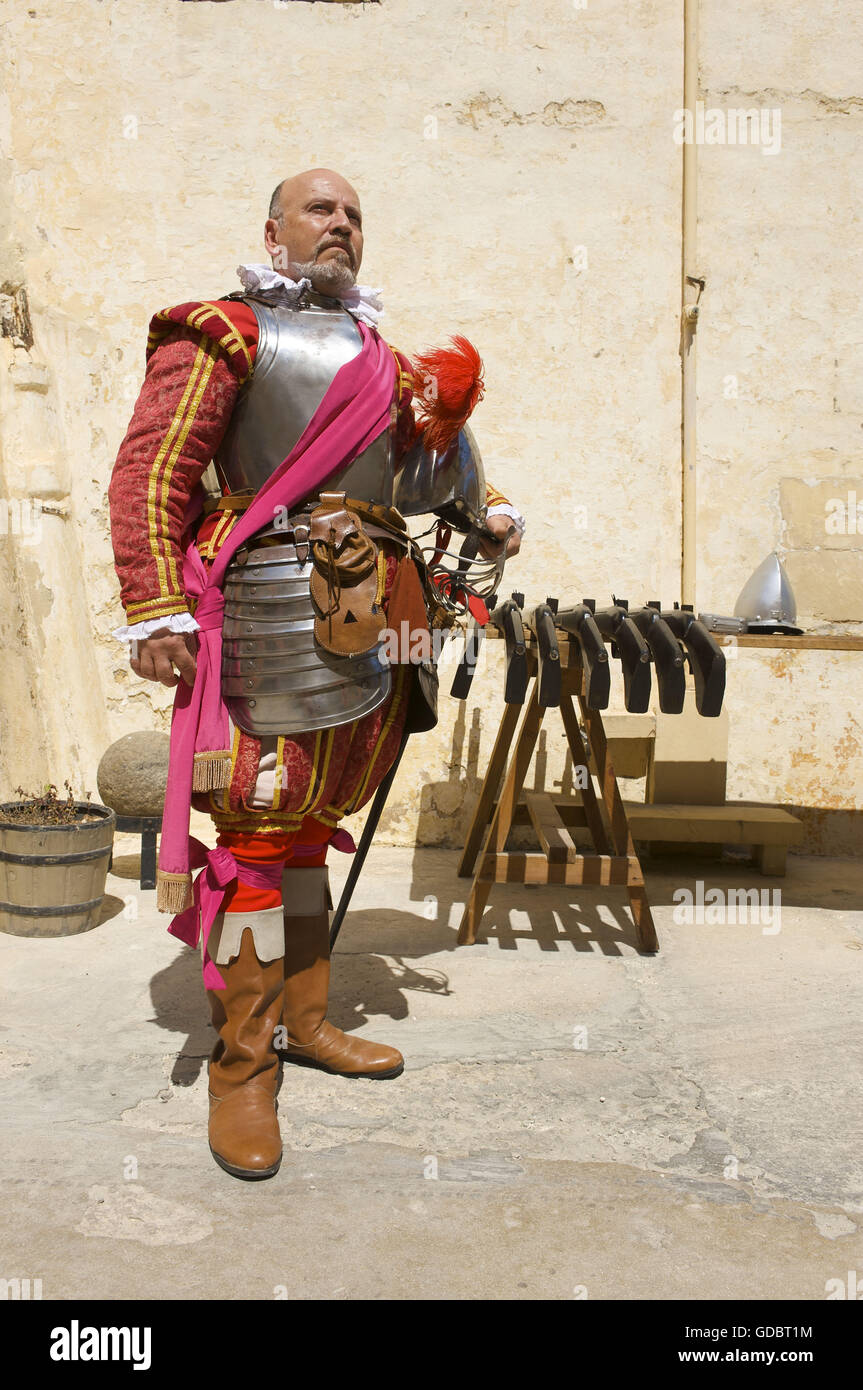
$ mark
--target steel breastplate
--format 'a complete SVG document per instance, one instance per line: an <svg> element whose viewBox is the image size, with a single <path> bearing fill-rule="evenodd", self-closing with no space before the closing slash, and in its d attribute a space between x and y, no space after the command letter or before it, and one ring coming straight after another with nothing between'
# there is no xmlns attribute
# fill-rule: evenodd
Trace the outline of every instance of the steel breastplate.
<svg viewBox="0 0 863 1390"><path fill-rule="evenodd" d="M230 563L225 573L221 687L232 721L241 729L258 737L296 734L350 723L380 706L391 691L391 671L377 649L361 657L332 656L316 642L309 584L311 569L304 546L299 557L293 535L278 534L272 525L263 527ZM337 301L308 292L296 310L244 296L256 315L260 331L254 371L248 387L240 397L214 463L221 480L231 491L258 490L289 454L313 416L338 370L360 352L362 341L356 322ZM326 480L326 491L345 491L356 499L392 504L394 482L393 429L385 431L349 465ZM317 500L315 493L297 504L296 512L308 512Z"/></svg>
<svg viewBox="0 0 863 1390"><path fill-rule="evenodd" d="M239 398L214 462L222 483L232 492L249 489L257 491L290 453L313 416L339 369L359 354L362 342L357 323L339 302L307 290L296 309L248 296L243 297L255 314L260 331L253 376ZM393 428L385 431L350 464L326 480L326 491L345 491L356 499L392 504L394 481Z"/></svg>

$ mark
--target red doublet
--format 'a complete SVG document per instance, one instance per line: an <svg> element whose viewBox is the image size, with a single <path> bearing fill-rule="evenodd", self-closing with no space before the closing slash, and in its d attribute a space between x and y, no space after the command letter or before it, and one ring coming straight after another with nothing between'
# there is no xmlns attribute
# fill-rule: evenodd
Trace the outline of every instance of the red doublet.
<svg viewBox="0 0 863 1390"><path fill-rule="evenodd" d="M157 313L151 321L144 382L113 470L108 492L115 563L128 624L191 611L182 583L183 526L187 505L226 433L241 385L253 374L258 337L257 321L251 308L241 301L190 302ZM229 786L195 793L194 808L210 812L220 833L277 833L315 843L335 828L341 818L366 804L395 758L401 739L410 687L405 667L395 667L392 694L379 709L348 726L276 739L276 773L272 806L249 808L261 760L261 741L236 728L230 755ZM402 354L393 352L399 369L394 399L397 411L396 462L416 436L410 363ZM205 563L211 562L240 515L237 511L212 511L197 526L195 539ZM387 555L385 604L395 575L395 558ZM489 487L488 503L507 500Z"/></svg>

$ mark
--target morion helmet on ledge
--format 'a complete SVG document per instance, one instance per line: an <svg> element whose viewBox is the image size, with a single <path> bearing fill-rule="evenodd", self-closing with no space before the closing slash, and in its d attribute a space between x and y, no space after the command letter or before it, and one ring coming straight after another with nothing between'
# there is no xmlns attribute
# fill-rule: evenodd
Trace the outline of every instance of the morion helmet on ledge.
<svg viewBox="0 0 863 1390"><path fill-rule="evenodd" d="M760 564L744 586L737 600L734 611L736 617L745 620L748 632L799 635L803 632L796 624L797 612L795 599L790 582L777 554L773 552Z"/></svg>

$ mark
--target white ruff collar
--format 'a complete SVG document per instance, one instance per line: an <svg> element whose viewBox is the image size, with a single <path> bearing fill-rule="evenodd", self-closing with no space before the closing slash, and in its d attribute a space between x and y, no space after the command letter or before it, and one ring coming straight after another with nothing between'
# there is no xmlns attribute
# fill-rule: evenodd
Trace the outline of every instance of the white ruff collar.
<svg viewBox="0 0 863 1390"><path fill-rule="evenodd" d="M312 287L307 277L297 282L263 264L240 264L236 270L245 290L265 296L274 302L294 308L304 290ZM360 285L355 285L341 293L330 297L340 299L348 313L372 327L376 327L383 310L380 290Z"/></svg>

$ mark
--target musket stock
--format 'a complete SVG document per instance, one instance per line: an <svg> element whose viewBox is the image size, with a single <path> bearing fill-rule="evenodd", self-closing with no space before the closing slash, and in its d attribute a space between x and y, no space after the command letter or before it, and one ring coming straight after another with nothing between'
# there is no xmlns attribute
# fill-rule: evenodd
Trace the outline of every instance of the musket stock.
<svg viewBox="0 0 863 1390"><path fill-rule="evenodd" d="M705 717L717 717L721 711L726 681L726 656L707 628L688 609L675 609L661 612L661 616L676 637L684 644L695 680L696 707L699 714Z"/></svg>
<svg viewBox="0 0 863 1390"><path fill-rule="evenodd" d="M597 626L605 639L611 641L621 661L624 679L624 699L626 711L642 713L648 710L651 688L650 651L643 637L623 606L616 604L609 608L597 611L594 616Z"/></svg>
<svg viewBox="0 0 863 1390"><path fill-rule="evenodd" d="M552 607L547 602L536 607L528 623L533 632L537 642L538 656L538 702L541 708L559 707L561 694L561 676L560 655L556 632L556 617Z"/></svg>
<svg viewBox="0 0 863 1390"><path fill-rule="evenodd" d="M645 639L656 669L660 709L663 713L680 714L684 707L686 684L685 656L677 639L656 608L650 606L630 612L631 619Z"/></svg>
<svg viewBox="0 0 863 1390"><path fill-rule="evenodd" d="M597 710L608 708L610 693L610 667L606 647L591 610L585 603L557 613L555 620L557 627L578 641L585 678L585 700L588 707Z"/></svg>
<svg viewBox="0 0 863 1390"><path fill-rule="evenodd" d="M465 649L457 667L450 691L451 697L460 700L466 699L470 691L479 656L479 652L485 635L484 626L474 621L465 636Z"/></svg>
<svg viewBox="0 0 863 1390"><path fill-rule="evenodd" d="M562 682L558 630L578 642L585 687L584 702L589 709L607 709L610 695L610 664L605 643L612 645L612 655L621 661L624 680L624 699L627 712L643 713L649 708L651 689L651 662L656 666L660 709L664 714L679 714L684 710L687 660L694 674L697 713L715 718L721 711L725 688L726 657L705 625L688 609L661 610L657 600L631 612L622 598L606 609L596 610L593 599L559 612L556 599L548 599L528 613L523 611L524 595L515 593L491 612L488 620L505 639L506 649L505 703L524 704L529 676L525 627L535 636L538 658L538 703L543 709L560 705ZM467 636L465 652L453 681L452 696L463 700L469 692L484 629L475 623Z"/></svg>
<svg viewBox="0 0 863 1390"><path fill-rule="evenodd" d="M506 664L504 700L507 704L524 704L528 682L528 670L525 637L521 609L515 598L506 600L490 614L489 622L494 625L504 638L506 646Z"/></svg>

